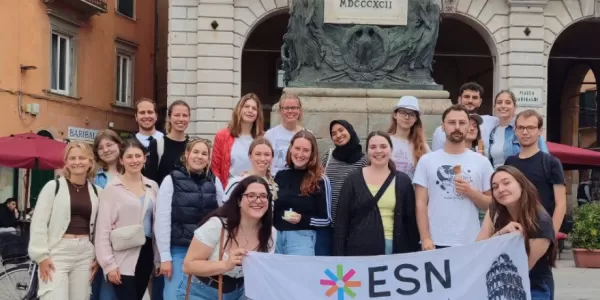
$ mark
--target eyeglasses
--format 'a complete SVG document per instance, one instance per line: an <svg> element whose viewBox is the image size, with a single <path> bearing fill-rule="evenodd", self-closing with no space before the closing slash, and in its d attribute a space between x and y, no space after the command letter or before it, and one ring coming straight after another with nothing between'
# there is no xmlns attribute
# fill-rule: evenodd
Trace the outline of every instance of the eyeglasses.
<svg viewBox="0 0 600 300"><path fill-rule="evenodd" d="M266 194L261 194L249 193L245 193L247 194L242 194L251 202L255 202L260 199L262 201L267 201L268 199L268 195Z"/></svg>
<svg viewBox="0 0 600 300"><path fill-rule="evenodd" d="M521 132L525 132L523 131L527 130L527 132L532 132L537 129L539 128L536 126L517 126L517 131Z"/></svg>
<svg viewBox="0 0 600 300"><path fill-rule="evenodd" d="M416 113L412 112L413 111L408 111L400 109L395 112L401 117L408 118L410 119L415 118L416 118Z"/></svg>
<svg viewBox="0 0 600 300"><path fill-rule="evenodd" d="M281 107L279 108L283 111L297 111L301 108L297 106L290 106L288 107Z"/></svg>

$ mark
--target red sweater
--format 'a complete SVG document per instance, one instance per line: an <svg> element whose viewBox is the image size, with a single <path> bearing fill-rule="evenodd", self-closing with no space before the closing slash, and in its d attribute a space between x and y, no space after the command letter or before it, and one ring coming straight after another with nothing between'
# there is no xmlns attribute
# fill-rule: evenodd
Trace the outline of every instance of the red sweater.
<svg viewBox="0 0 600 300"><path fill-rule="evenodd" d="M216 134L212 151L212 158L211 169L213 173L217 176L223 185L223 189L227 186L229 177L229 172L231 164L231 152L234 141L234 138L231 134L228 128L224 128L216 133Z"/></svg>

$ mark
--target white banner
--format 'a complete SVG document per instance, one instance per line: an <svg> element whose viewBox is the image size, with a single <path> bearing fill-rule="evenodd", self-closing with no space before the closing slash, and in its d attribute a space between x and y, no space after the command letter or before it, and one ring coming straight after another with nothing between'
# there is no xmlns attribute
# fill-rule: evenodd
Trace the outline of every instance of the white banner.
<svg viewBox="0 0 600 300"><path fill-rule="evenodd" d="M466 300L504 299L509 300L531 300L527 255L525 251L523 236L515 233L463 246L415 253L381 256L355 257L305 257L251 252L244 260L243 266L245 281L245 292L247 297L254 300L347 300L354 299L358 300L373 299Z"/></svg>

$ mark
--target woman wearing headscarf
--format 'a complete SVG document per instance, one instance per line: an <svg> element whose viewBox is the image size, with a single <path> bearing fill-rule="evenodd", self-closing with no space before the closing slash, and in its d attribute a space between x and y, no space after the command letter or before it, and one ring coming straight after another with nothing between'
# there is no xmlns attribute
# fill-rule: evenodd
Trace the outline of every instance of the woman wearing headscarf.
<svg viewBox="0 0 600 300"><path fill-rule="evenodd" d="M345 179L349 173L366 166L367 160L362 151L360 141L358 136L352 125L347 120L333 120L330 124L330 135L335 147L331 149L322 156L322 162L325 174L330 180L332 191L332 223L330 227L324 228L317 231L317 249L315 249L317 256L325 256L330 254L331 238L336 215L336 210L341 189Z"/></svg>

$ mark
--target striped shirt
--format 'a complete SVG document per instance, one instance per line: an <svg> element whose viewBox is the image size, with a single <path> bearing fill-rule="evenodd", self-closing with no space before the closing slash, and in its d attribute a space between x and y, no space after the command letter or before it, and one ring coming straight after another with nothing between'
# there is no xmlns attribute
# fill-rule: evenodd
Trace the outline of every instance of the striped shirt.
<svg viewBox="0 0 600 300"><path fill-rule="evenodd" d="M325 174L329 179L331 186L332 197L331 198L332 203L331 206L331 215L332 219L331 223L333 227L335 222L337 206L338 206L339 196L344 182L348 174L367 165L367 160L366 156L364 156L353 164L349 164L345 162L336 159L332 156L327 165L327 160L329 156L330 150L322 156L322 164L325 169Z"/></svg>

